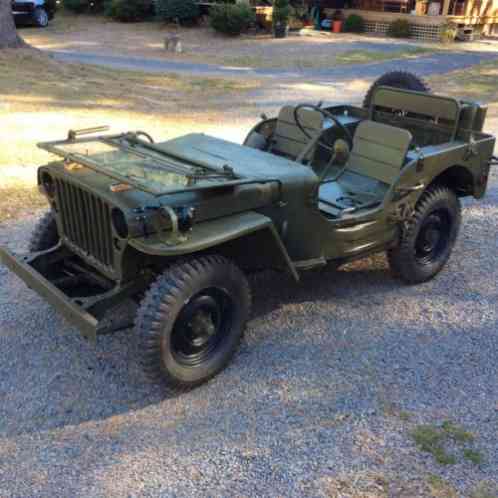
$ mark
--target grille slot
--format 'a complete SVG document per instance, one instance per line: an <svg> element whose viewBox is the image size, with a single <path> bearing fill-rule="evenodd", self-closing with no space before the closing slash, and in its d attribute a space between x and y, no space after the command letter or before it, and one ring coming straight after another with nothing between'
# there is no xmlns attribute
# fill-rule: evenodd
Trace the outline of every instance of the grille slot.
<svg viewBox="0 0 498 498"><path fill-rule="evenodd" d="M68 241L81 250L85 256L90 256L107 267L112 267L114 262L114 255L112 243L111 210L110 206L98 197L71 183L60 179L56 179L56 186L59 209L64 235Z"/></svg>

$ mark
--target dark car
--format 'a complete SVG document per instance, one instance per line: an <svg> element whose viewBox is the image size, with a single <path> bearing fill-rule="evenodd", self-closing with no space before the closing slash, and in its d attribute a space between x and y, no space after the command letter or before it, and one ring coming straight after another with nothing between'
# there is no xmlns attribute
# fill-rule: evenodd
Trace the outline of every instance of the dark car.
<svg viewBox="0 0 498 498"><path fill-rule="evenodd" d="M16 23L31 24L40 27L46 27L49 21L54 17L56 9L56 0L16 0L12 2L12 7L14 18Z"/></svg>

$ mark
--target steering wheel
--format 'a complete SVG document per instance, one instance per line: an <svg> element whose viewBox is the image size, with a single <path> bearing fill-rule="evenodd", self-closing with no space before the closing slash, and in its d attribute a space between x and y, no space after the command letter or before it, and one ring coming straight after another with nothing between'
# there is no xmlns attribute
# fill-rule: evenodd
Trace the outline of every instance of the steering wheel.
<svg viewBox="0 0 498 498"><path fill-rule="evenodd" d="M310 104L298 104L294 109L294 117L296 124L300 130L305 136L311 140L315 138L305 129L300 120L299 113L300 109L306 108L314 110L322 114L326 119L330 119L332 121L342 130L350 148L351 149L353 145L353 139L351 134L349 130L331 113L327 111L316 105ZM333 145L325 143L318 139L318 143L327 149L330 150Z"/></svg>

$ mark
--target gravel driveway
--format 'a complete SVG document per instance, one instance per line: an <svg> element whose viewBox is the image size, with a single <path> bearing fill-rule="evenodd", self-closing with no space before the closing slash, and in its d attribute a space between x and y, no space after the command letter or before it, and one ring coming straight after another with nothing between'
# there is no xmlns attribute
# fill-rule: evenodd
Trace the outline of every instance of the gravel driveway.
<svg viewBox="0 0 498 498"><path fill-rule="evenodd" d="M465 497L480 481L498 481L498 452L496 438L498 423L497 250L498 178L495 173L485 202L465 202L463 229L449 267L431 283L407 287L390 277L383 255L348 266L337 272L323 271L308 275L300 287L283 277L255 284L255 310L241 351L230 368L203 387L177 398L165 399L158 388L144 383L134 359L131 330L101 337L96 348L88 344L45 303L4 268L0 268L0 497L9 497L262 496L430 496L427 483L431 473L443 477ZM485 458L480 466L459 458L456 465L442 466L415 447L408 434L419 423L438 423L449 418L475 433L474 446ZM0 242L22 250L35 220L27 219L0 228Z"/></svg>

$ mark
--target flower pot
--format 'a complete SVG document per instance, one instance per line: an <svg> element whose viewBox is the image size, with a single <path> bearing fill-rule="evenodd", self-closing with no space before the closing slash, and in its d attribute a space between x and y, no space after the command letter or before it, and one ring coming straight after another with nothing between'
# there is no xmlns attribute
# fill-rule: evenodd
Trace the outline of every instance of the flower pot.
<svg viewBox="0 0 498 498"><path fill-rule="evenodd" d="M334 20L332 23L332 32L335 33L339 33L342 31L342 27L343 21L339 20Z"/></svg>

